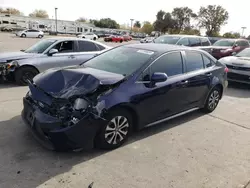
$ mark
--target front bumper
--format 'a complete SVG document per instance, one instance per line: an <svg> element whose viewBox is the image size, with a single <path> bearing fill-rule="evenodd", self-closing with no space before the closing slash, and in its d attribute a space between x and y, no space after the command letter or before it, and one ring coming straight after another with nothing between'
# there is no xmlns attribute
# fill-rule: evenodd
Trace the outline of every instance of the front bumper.
<svg viewBox="0 0 250 188"><path fill-rule="evenodd" d="M77 123L69 127L63 128L61 120L57 118L44 113L40 109L25 98L23 98L23 103L24 107L22 113L22 118L24 122L32 133L36 140L44 147L50 150L63 151L71 150L82 149L86 150L94 148L94 140L97 133L100 127L105 121L98 118L98 119L93 116L94 115L88 114Z"/></svg>

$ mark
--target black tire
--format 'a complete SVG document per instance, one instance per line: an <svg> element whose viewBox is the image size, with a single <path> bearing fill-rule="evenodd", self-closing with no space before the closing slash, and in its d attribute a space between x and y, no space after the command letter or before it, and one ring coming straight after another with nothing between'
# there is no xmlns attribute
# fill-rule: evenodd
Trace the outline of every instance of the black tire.
<svg viewBox="0 0 250 188"><path fill-rule="evenodd" d="M22 34L21 37L25 38L26 36L26 34Z"/></svg>
<svg viewBox="0 0 250 188"><path fill-rule="evenodd" d="M213 88L210 92L206 100L205 106L202 109L202 111L206 113L210 113L214 111L216 108L221 98L222 93L221 88L216 86L216 87Z"/></svg>
<svg viewBox="0 0 250 188"><path fill-rule="evenodd" d="M93 39L95 42L96 38L96 37L94 37Z"/></svg>
<svg viewBox="0 0 250 188"><path fill-rule="evenodd" d="M32 79L39 73L35 68L28 66L24 67L22 67L18 68L16 72L15 73L15 81L18 85L22 85L23 86L28 84L27 80L26 80L27 78Z"/></svg>
<svg viewBox="0 0 250 188"><path fill-rule="evenodd" d="M100 131L97 135L95 140L95 144L98 148L110 150L118 148L126 142L129 136L133 129L133 121L132 116L128 110L120 108L110 112L107 118L107 122L101 127ZM120 117L120 121L118 123L120 122L123 128L119 129L115 125L112 121L118 120ZM127 121L127 123L122 124L123 121ZM124 126L124 125L128 125L129 126ZM114 130L112 132L111 128L112 129ZM119 136L119 141L118 139Z"/></svg>
<svg viewBox="0 0 250 188"><path fill-rule="evenodd" d="M120 43L124 42L122 41L124 40L120 40Z"/></svg>
<svg viewBox="0 0 250 188"><path fill-rule="evenodd" d="M85 37L81 37L84 39L85 39Z"/></svg>
<svg viewBox="0 0 250 188"><path fill-rule="evenodd" d="M38 38L42 38L44 36L42 35L38 35Z"/></svg>

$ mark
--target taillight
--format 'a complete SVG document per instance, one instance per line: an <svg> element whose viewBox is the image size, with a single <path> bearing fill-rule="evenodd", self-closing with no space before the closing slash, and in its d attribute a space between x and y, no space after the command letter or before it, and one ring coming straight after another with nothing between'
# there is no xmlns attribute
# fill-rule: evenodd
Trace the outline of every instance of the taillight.
<svg viewBox="0 0 250 188"><path fill-rule="evenodd" d="M228 73L228 69L229 68L225 67L224 72L227 73Z"/></svg>

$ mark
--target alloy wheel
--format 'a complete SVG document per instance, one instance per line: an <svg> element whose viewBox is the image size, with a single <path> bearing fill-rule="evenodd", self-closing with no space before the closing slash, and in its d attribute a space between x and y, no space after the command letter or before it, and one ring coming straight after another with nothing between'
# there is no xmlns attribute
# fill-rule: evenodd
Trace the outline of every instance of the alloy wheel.
<svg viewBox="0 0 250 188"><path fill-rule="evenodd" d="M219 91L218 90L214 90L210 95L208 103L208 106L210 110L214 110L216 107L219 101L220 95Z"/></svg>
<svg viewBox="0 0 250 188"><path fill-rule="evenodd" d="M111 120L108 124L105 131L105 139L107 142L107 143L115 145L118 144L125 139L129 131L129 122L127 118L123 116L117 116L112 119Z"/></svg>

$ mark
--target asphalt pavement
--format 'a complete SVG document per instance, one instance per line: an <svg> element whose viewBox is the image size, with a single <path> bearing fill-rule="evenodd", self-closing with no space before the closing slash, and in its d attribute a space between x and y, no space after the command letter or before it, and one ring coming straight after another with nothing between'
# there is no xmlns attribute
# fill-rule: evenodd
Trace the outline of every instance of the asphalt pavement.
<svg viewBox="0 0 250 188"><path fill-rule="evenodd" d="M21 87L10 84L1 84L0 90L0 188L87 188L90 183L94 182L93 188L233 188L246 187L250 179L250 100L250 86L235 84L230 84L217 108L212 114L206 115L200 112L195 112L159 125L145 129L133 135L127 144L120 148L108 152L97 150L76 153L72 152L64 153L51 152L44 149L35 141L24 125L20 117L22 106L22 97L28 92L28 87ZM23 39L0 33L0 52L9 51L14 51L27 48L40 39Z"/></svg>

